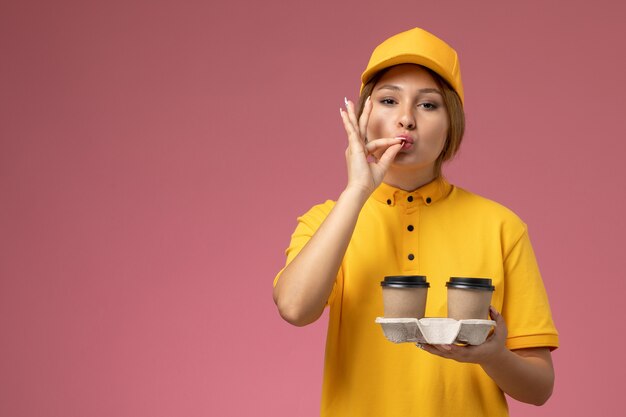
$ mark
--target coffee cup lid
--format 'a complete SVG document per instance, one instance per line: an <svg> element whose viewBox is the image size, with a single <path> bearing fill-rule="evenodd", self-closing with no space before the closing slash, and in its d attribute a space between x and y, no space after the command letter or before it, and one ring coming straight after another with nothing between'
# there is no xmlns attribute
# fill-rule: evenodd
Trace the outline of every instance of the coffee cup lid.
<svg viewBox="0 0 626 417"><path fill-rule="evenodd" d="M451 277L449 281L446 283L446 287L450 288L469 289L488 291L493 291L496 289L492 284L492 280L487 278L477 278L455 277Z"/></svg>
<svg viewBox="0 0 626 417"><path fill-rule="evenodd" d="M431 285L427 281L425 276L413 275L408 275L404 276L386 276L381 283L382 287L409 288L427 288Z"/></svg>

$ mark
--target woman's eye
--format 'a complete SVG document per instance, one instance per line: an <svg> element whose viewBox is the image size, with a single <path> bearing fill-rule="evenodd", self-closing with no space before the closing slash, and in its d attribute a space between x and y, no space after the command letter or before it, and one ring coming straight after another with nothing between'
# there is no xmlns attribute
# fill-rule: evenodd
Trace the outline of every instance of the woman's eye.
<svg viewBox="0 0 626 417"><path fill-rule="evenodd" d="M438 107L436 104L427 102L426 103L422 103L418 106L422 107L427 110L434 110Z"/></svg>
<svg viewBox="0 0 626 417"><path fill-rule="evenodd" d="M384 98L386 99L381 99L380 102L382 104L390 105L395 103L395 100L388 98Z"/></svg>

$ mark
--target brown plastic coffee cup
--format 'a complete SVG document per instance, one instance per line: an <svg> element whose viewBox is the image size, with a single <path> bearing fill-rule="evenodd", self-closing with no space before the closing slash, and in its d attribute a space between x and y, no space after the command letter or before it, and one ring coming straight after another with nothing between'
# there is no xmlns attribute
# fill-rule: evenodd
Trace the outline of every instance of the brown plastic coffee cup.
<svg viewBox="0 0 626 417"><path fill-rule="evenodd" d="M447 306L448 318L452 318L457 320L470 319L488 319L492 295L495 288L492 284L492 280L487 278L473 278L451 277L446 284L447 290Z"/></svg>
<svg viewBox="0 0 626 417"><path fill-rule="evenodd" d="M424 317L425 312L428 289L430 285L426 280L426 276L413 276L387 276L381 283L383 293L384 315L385 318L415 318L419 319Z"/></svg>

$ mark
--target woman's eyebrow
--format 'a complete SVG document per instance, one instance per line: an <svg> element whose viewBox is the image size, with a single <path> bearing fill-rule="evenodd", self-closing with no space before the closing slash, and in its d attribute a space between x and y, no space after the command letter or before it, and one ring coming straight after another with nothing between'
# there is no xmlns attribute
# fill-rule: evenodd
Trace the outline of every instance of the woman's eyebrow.
<svg viewBox="0 0 626 417"><path fill-rule="evenodd" d="M439 89L435 88L424 88L417 91L420 93L435 93L443 96L442 92Z"/></svg>
<svg viewBox="0 0 626 417"><path fill-rule="evenodd" d="M396 91L400 91L403 90L399 87L395 85L391 85L387 84L385 85L383 85L377 88L376 89L376 90L380 90L385 89Z"/></svg>
<svg viewBox="0 0 626 417"><path fill-rule="evenodd" d="M377 90L381 90L385 89L395 91L402 91L403 89L397 85L385 84L375 89ZM436 93L440 95L443 95L439 89L435 88L424 88L420 89L417 89L418 93Z"/></svg>

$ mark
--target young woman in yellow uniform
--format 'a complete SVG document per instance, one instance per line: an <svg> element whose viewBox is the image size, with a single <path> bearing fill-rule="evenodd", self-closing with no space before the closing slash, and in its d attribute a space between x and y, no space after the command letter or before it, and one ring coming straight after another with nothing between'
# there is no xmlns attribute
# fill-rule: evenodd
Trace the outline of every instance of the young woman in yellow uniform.
<svg viewBox="0 0 626 417"><path fill-rule="evenodd" d="M545 403L552 393L554 378L551 353L558 345L558 338L525 223L506 207L448 183L441 173L442 163L453 157L458 150L464 133L463 90L457 54L448 44L422 29L417 28L392 36L376 48L363 75L360 98L356 106L348 99L340 113L349 140L346 155L349 182L337 200L317 205L300 217L287 252L287 263L274 280L274 300L283 319L300 327L317 321L326 306L330 307L321 408L321 416L508 416L505 394L520 401L539 405ZM430 284L426 309L426 317L446 317L446 282L452 276L489 277L495 286L490 317L496 322L495 332L480 346L434 345L390 344L374 319L383 315L380 281L388 275L426 275Z"/></svg>

